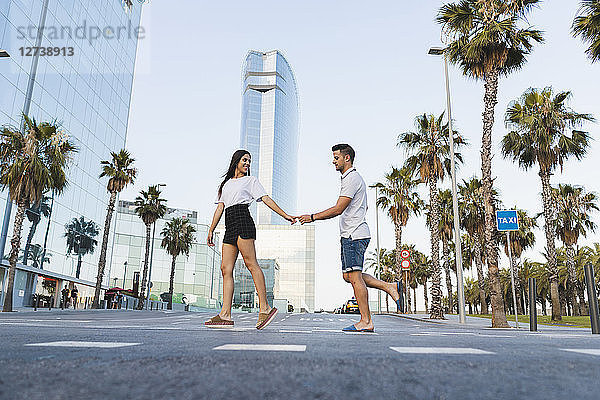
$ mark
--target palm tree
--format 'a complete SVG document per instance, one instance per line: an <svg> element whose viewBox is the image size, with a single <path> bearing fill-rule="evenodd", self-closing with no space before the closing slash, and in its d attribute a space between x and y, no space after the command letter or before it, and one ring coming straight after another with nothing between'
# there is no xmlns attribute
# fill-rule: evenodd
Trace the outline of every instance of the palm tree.
<svg viewBox="0 0 600 400"><path fill-rule="evenodd" d="M593 62L600 60L600 0L582 0L579 15L574 20L572 27L572 31L575 37L581 36L583 41L590 44L590 46L586 51L586 53Z"/></svg>
<svg viewBox="0 0 600 400"><path fill-rule="evenodd" d="M521 27L521 23L527 23L527 16L533 7L538 4L540 0L461 0L460 2L444 4L439 10L437 22L442 25L442 31L449 43L445 50L445 54L451 63L460 65L465 76L484 81L484 101L481 157L481 163L485 217L484 239L490 285L492 312L492 327L508 327L502 304L498 275L498 261L497 244L495 238L495 212L493 200L492 153L492 133L494 122L494 112L497 101L499 75L507 75L523 66L533 47L532 42L542 43L542 31Z"/></svg>
<svg viewBox="0 0 600 400"><path fill-rule="evenodd" d="M557 166L563 167L564 161L573 156L579 160L586 154L590 139L588 133L575 129L584 122L593 120L591 115L578 113L567 107L565 103L571 96L570 92L560 92L554 96L552 88L538 89L533 88L526 91L519 100L512 102L507 109L505 120L507 127L514 129L502 138L502 152L505 157L510 158L526 170L538 163L542 187L543 210L545 223L546 247L548 254L548 264L552 303L552 320L561 320L558 286L558 271L556 267L555 232L556 226L550 181L550 177ZM572 135L564 134L567 129L572 129Z"/></svg>
<svg viewBox="0 0 600 400"><path fill-rule="evenodd" d="M161 247L166 249L167 253L171 255L172 259L169 290L169 299L167 309L172 310L173 289L176 261L177 256L183 254L187 257L189 254L192 244L195 240L194 234L196 230L194 226L190 224L188 219L184 218L175 218L168 222L167 222L161 233L163 238L161 242Z"/></svg>
<svg viewBox="0 0 600 400"><path fill-rule="evenodd" d="M65 225L65 231L64 236L67 240L67 254L73 253L77 255L78 261L75 275L79 280L83 256L93 253L98 243L95 238L99 233L99 227L94 221L86 220L84 216L72 219L69 223Z"/></svg>
<svg viewBox="0 0 600 400"><path fill-rule="evenodd" d="M110 228L116 200L118 194L128 185L134 183L137 173L137 169L133 167L134 159L127 150L123 149L116 153L111 151L111 161L101 161L102 168L102 172L99 177L108 177L107 190L110 194L109 203L107 209L100 255L93 302L91 308L99 308L99 302L101 289L106 263L106 259Z"/></svg>
<svg viewBox="0 0 600 400"><path fill-rule="evenodd" d="M165 204L166 200L161 198L160 197L161 192L158 185L149 186L147 191L142 190L135 200L135 211L142 220L146 226L146 246L145 253L142 276L142 282L140 287L139 300L137 305L137 309L141 310L144 306L148 267L148 262L150 253L151 227L154 222L165 215L167 210Z"/></svg>
<svg viewBox="0 0 600 400"><path fill-rule="evenodd" d="M444 113L437 117L425 114L417 117L415 121L416 132L406 132L401 134L398 139L398 147L404 148L409 156L404 166L414 173L419 174L421 181L429 185L430 207L431 250L432 274L432 285L431 289L432 301L430 319L444 319L442 304L441 282L441 274L439 262L439 244L440 236L439 231L440 211L437 187L438 180L443 180L446 175L450 173L449 145L448 134L448 124L442 124ZM455 142L459 147L465 143L456 131ZM461 153L456 152L455 156L458 161L462 161Z"/></svg>
<svg viewBox="0 0 600 400"><path fill-rule="evenodd" d="M13 228L13 235L11 239L11 250L9 254L9 271L4 300L3 311L8 312L12 311L12 301L17 259L21 242L22 225L25 215L25 210L33 204L40 202L46 192L53 189L58 195L63 192L67 185L66 171L77 149L55 122L45 122L39 123L23 114L24 126L23 131L10 127L3 127L0 132L0 190L8 189L10 197L17 206Z"/></svg>
<svg viewBox="0 0 600 400"><path fill-rule="evenodd" d="M402 229L407 223L411 215L418 216L423 207L423 203L415 189L421 182L417 179L413 179L413 173L405 167L400 169L393 167L391 173L386 173L384 182L377 183L372 186L379 189L379 196L376 200L376 204L388 213L394 225L395 233L395 249L396 263L399 269L402 260L400 255L402 248Z"/></svg>
<svg viewBox="0 0 600 400"><path fill-rule="evenodd" d="M50 197L43 195L39 202L26 209L25 213L28 219L31 223L31 225L24 250L23 257L23 264L27 265L31 243L35 234L37 227L41 220L42 216L48 218L51 211L49 203Z"/></svg>
<svg viewBox="0 0 600 400"><path fill-rule="evenodd" d="M594 210L599 210L597 203L597 195L594 193L585 193L583 187L566 184L559 184L558 188L553 188L554 202L557 206L557 216L556 227L558 236L564 244L566 249L566 264L569 275L569 282L571 290L569 294L571 303L574 307L574 311L573 315L583 315L587 314L583 286L579 284L576 274L575 261L576 252L574 246L576 246L580 235L585 237L588 231L595 232L596 224L590 219L590 212ZM578 307L575 297L575 291L577 292L580 302Z"/></svg>
<svg viewBox="0 0 600 400"><path fill-rule="evenodd" d="M477 282L479 286L480 304L480 309L482 314L488 314L488 307L486 297L485 278L483 270L483 261L484 255L482 250L484 241L485 219L485 210L483 192L483 183L478 179L474 177L467 181L463 180L463 184L458 186L459 196L459 209L461 217L462 225L471 240L466 243L471 245L473 251L471 255L475 262L477 273Z"/></svg>
<svg viewBox="0 0 600 400"><path fill-rule="evenodd" d="M519 278L519 260L524 250L533 247L535 243L535 235L532 230L537 227L537 222L535 218L528 216L526 211L514 207L513 210L517 210L517 213L519 225L519 230L509 232L511 247L512 260L510 260L515 270L515 290L517 299L517 311L519 314L523 314L522 298L521 294L522 290L521 282ZM506 239L506 235L500 235L500 241L504 247L505 253L509 258L508 244Z"/></svg>
<svg viewBox="0 0 600 400"><path fill-rule="evenodd" d="M428 259L426 255L416 250L411 253L411 269L412 275L416 284L424 286L424 297L425 313L429 313L427 290L427 280L431 277L430 264ZM415 311L416 309L416 293L415 295Z"/></svg>
<svg viewBox="0 0 600 400"><path fill-rule="evenodd" d="M446 284L449 302L449 310L451 314L456 306L453 301L454 296L453 295L452 284L450 272L452 268L450 260L450 243L452 242L453 234L453 214L452 195L451 190L447 189L445 190L439 190L438 195L440 203L440 221L439 230L442 244L443 266L445 272Z"/></svg>
<svg viewBox="0 0 600 400"><path fill-rule="evenodd" d="M43 258L45 262L49 262L52 255L51 253L46 253L40 244L34 244L30 246L30 250L28 254L28 260L32 262L31 266L35 268L40 268Z"/></svg>
<svg viewBox="0 0 600 400"><path fill-rule="evenodd" d="M465 301L469 307L469 314L474 314L474 309L476 312L476 307L480 300L479 293L479 286L477 281L469 277L465 277Z"/></svg>

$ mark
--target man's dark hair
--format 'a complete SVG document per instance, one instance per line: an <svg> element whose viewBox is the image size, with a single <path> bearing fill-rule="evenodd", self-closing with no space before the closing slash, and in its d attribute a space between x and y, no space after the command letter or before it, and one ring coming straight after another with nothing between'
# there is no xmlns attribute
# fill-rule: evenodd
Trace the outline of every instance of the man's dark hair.
<svg viewBox="0 0 600 400"><path fill-rule="evenodd" d="M346 144L337 144L332 147L332 151L340 151L341 154L345 155L349 155L352 164L354 161L355 156L355 152L354 150L350 145Z"/></svg>

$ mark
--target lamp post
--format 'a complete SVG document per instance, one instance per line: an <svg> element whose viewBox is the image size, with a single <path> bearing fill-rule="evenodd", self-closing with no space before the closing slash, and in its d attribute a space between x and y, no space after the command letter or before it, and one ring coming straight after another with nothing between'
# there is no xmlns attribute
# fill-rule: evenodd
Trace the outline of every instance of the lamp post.
<svg viewBox="0 0 600 400"><path fill-rule="evenodd" d="M123 284L123 289L125 289L125 283L126 275L127 265L127 261L125 261L124 263L124 267Z"/></svg>
<svg viewBox="0 0 600 400"><path fill-rule="evenodd" d="M447 107L449 130L449 140L450 148L451 168L452 194L454 221L455 251L455 255L457 275L457 282L459 321L462 325L466 322L465 313L464 285L462 263L462 255L460 231L458 208L456 176L454 140L454 136L452 126L451 103L450 98L450 90L448 72L448 61L444 49L437 47L433 47L429 49L428 55L444 55L444 63L446 94Z"/></svg>
<svg viewBox="0 0 600 400"><path fill-rule="evenodd" d="M377 202L378 196L378 186L373 185L369 187L375 189L376 223L376 251L377 269L376 278L381 279L380 253L379 229L378 206ZM378 312L381 313L381 292L382 291L378 290Z"/></svg>
<svg viewBox="0 0 600 400"><path fill-rule="evenodd" d="M155 236L156 220L153 224L153 231L152 236L151 251L149 268L148 277L148 284L146 300L147 299L151 298L150 297L152 282L151 284L151 279L153 260L153 252ZM163 183L159 183L157 186L160 192L160 188L161 186L165 186L167 185Z"/></svg>
<svg viewBox="0 0 600 400"><path fill-rule="evenodd" d="M214 240L215 246L213 246L213 250L214 254L213 254L211 278L211 285L210 298L212 301L213 297L214 275L215 261L215 259L217 254L216 245L218 245L218 233L213 234L216 238L216 240Z"/></svg>

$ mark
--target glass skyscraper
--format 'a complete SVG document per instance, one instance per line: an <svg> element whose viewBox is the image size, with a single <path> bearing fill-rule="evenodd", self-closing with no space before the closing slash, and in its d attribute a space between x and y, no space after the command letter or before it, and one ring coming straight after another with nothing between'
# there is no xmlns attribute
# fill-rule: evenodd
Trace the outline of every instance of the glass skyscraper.
<svg viewBox="0 0 600 400"><path fill-rule="evenodd" d="M251 173L257 177L274 200L288 213L296 213L298 147L299 137L299 108L296 82L293 71L284 56L278 50L268 52L248 51L242 73L242 105L240 145L251 153L252 159ZM282 218L267 208L260 207L257 214L253 209L258 224L288 224Z"/></svg>
<svg viewBox="0 0 600 400"><path fill-rule="evenodd" d="M299 130L299 104L297 87L294 74L288 62L281 52L276 50L265 52L251 50L247 54L242 73L241 147L247 149L252 155L251 175L257 176L269 194L283 210L292 214L296 212ZM259 258L275 260L279 266L278 283L278 292L274 298L287 299L296 311L314 310L314 295L315 245L314 226L292 226L264 205L253 205L252 210L257 227L256 253Z"/></svg>
<svg viewBox="0 0 600 400"><path fill-rule="evenodd" d="M0 124L19 129L22 123L21 115L24 111L38 122L56 120L79 149L68 173L69 186L59 197L47 192L41 205L28 210L24 223L13 301L14 307L31 304L31 295L35 290L50 297L65 284L77 285L80 297L92 296L95 282L108 200L105 179L99 179L100 161L110 159L111 152L125 147L134 69L138 40L144 36L140 21L142 4L128 0L2 0L0 4L0 49L6 50L9 57L0 58ZM12 231L13 210L0 276L3 287ZM109 269L113 243L111 238L108 245L107 262L104 285L108 286ZM0 217L4 215L7 192L0 193Z"/></svg>

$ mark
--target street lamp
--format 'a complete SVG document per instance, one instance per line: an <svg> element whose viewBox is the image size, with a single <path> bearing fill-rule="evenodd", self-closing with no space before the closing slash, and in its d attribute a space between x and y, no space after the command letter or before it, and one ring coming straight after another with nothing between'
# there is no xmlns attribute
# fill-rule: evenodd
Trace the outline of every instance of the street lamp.
<svg viewBox="0 0 600 400"><path fill-rule="evenodd" d="M153 259L153 252L155 236L156 220L153 224L153 231L152 236L151 251L149 268L148 279L148 284L146 300L150 298L151 288L152 284L151 283L151 278ZM162 183L160 183L156 185L158 186L159 191L161 186L166 186L166 184Z"/></svg>
<svg viewBox="0 0 600 400"><path fill-rule="evenodd" d="M452 193L454 221L455 251L455 255L457 275L457 282L459 321L462 324L466 323L465 312L464 283L463 278L461 242L458 209L456 175L454 141L454 136L452 126L451 104L450 97L450 90L448 72L448 63L447 56L444 49L437 47L433 47L429 49L428 55L444 55L444 60L447 108L449 129L449 137L451 165ZM453 299L449 299L451 303Z"/></svg>
<svg viewBox="0 0 600 400"><path fill-rule="evenodd" d="M381 280L380 252L379 231L378 205L377 201L378 199L378 186L372 184L371 188L375 188L375 194L376 216L376 242L377 272L376 277ZM381 291L378 290L378 312L381 313Z"/></svg>

